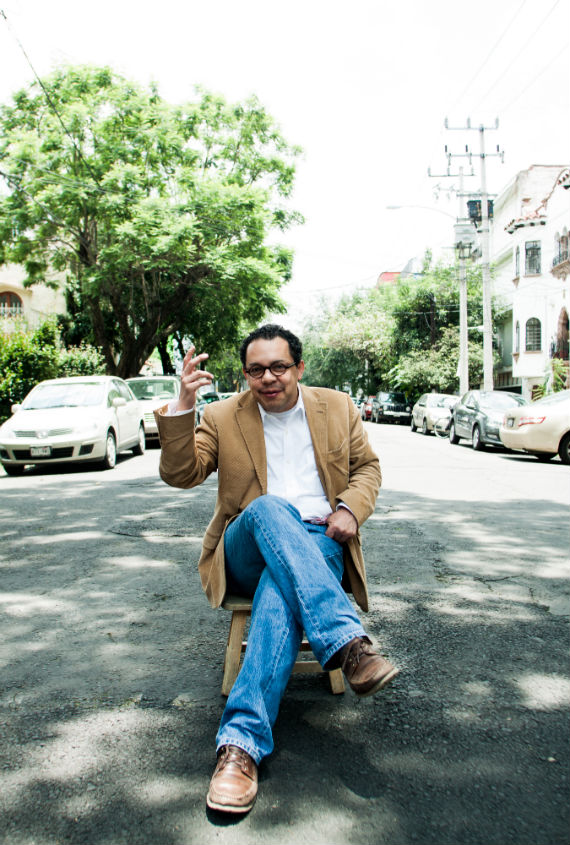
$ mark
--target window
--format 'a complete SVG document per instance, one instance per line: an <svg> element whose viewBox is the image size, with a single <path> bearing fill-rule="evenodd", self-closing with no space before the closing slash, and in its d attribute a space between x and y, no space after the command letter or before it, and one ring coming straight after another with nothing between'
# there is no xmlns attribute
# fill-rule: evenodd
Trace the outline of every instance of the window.
<svg viewBox="0 0 570 845"><path fill-rule="evenodd" d="M515 355L516 354L520 353L520 323L521 322L517 321L515 327L514 351Z"/></svg>
<svg viewBox="0 0 570 845"><path fill-rule="evenodd" d="M541 241L530 241L525 243L525 275L537 275L541 273Z"/></svg>
<svg viewBox="0 0 570 845"><path fill-rule="evenodd" d="M541 321L537 318L530 318L526 324L525 351L540 351L542 347L541 342Z"/></svg>
<svg viewBox="0 0 570 845"><path fill-rule="evenodd" d="M518 246L516 247L515 256L515 278L518 278L520 275L520 247Z"/></svg>
<svg viewBox="0 0 570 845"><path fill-rule="evenodd" d="M21 299L17 294L10 292L2 292L0 295L0 317L11 317L13 318L22 316L23 312L23 304Z"/></svg>

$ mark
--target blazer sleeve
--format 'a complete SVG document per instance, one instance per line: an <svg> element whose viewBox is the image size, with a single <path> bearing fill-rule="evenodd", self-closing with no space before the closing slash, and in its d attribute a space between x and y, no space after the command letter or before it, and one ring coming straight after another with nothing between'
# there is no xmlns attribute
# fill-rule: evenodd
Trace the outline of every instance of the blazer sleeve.
<svg viewBox="0 0 570 845"><path fill-rule="evenodd" d="M189 488L199 485L217 468L218 458L218 434L217 429L206 408L201 424L196 429L194 412L178 416L167 416L168 406L166 405L154 412L158 428L161 450L159 469L160 476L169 485L181 488Z"/></svg>
<svg viewBox="0 0 570 845"><path fill-rule="evenodd" d="M378 457L373 450L370 445L357 408L348 396L349 406L349 442L350 446L349 461L349 478L348 487L343 491L337 494L337 503L342 502L352 511L360 527L374 511L376 500L382 480L380 465Z"/></svg>

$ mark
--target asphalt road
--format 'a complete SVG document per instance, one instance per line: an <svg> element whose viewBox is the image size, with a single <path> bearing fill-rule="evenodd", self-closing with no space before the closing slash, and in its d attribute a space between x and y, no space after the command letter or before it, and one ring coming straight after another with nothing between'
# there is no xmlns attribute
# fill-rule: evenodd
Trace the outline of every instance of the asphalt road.
<svg viewBox="0 0 570 845"><path fill-rule="evenodd" d="M205 793L214 762L214 738L224 703L219 689L229 614L209 609L195 573L201 537L214 505L216 478L194 491L168 489L157 477L158 450L137 458L124 455L113 472L78 469L31 471L21 478L0 477L0 650L0 841L9 845L84 843L88 845L185 845L189 843L346 843L378 845L561 845L569 841L568 792L570 678L568 670L570 467L505 453L479 453L400 428L365 424L380 457L385 479L375 513L362 530L373 604L364 622L374 640L403 671L390 689L369 699L330 695L324 678L295 676L290 682L276 727L276 752L260 768L260 794L252 813L238 821L205 812Z"/></svg>

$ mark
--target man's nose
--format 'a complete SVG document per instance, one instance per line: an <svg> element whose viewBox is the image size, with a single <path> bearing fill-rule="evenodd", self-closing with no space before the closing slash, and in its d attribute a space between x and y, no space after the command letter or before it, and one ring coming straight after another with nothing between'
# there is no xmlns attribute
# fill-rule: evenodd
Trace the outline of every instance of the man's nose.
<svg viewBox="0 0 570 845"><path fill-rule="evenodd" d="M262 380L263 382L270 381L268 382L274 381L275 377L269 368L266 368L262 376Z"/></svg>

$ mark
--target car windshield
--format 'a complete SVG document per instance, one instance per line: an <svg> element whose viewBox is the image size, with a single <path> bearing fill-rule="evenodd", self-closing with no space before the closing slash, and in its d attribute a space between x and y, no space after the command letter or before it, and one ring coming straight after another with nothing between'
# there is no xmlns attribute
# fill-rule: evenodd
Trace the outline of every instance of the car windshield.
<svg viewBox="0 0 570 845"><path fill-rule="evenodd" d="M398 392L388 392L380 394L381 401L397 403L406 403L406 399L405 394Z"/></svg>
<svg viewBox="0 0 570 845"><path fill-rule="evenodd" d="M520 396L506 393L498 393L494 394L482 394L480 397L480 404L481 408L492 410L501 410L506 409L515 405L521 405L526 404L524 399Z"/></svg>
<svg viewBox="0 0 570 845"><path fill-rule="evenodd" d="M151 378L153 379L138 380L128 381L129 386L136 398L140 400L169 399L178 397L178 386L177 382L169 379Z"/></svg>
<svg viewBox="0 0 570 845"><path fill-rule="evenodd" d="M28 410L36 410L63 407L90 407L102 404L106 395L106 384L99 382L76 382L72 383L55 383L38 385L24 401L21 409Z"/></svg>
<svg viewBox="0 0 570 845"><path fill-rule="evenodd" d="M444 396L439 398L436 404L439 407L446 407L450 408L454 406L458 401L458 397L454 396Z"/></svg>

